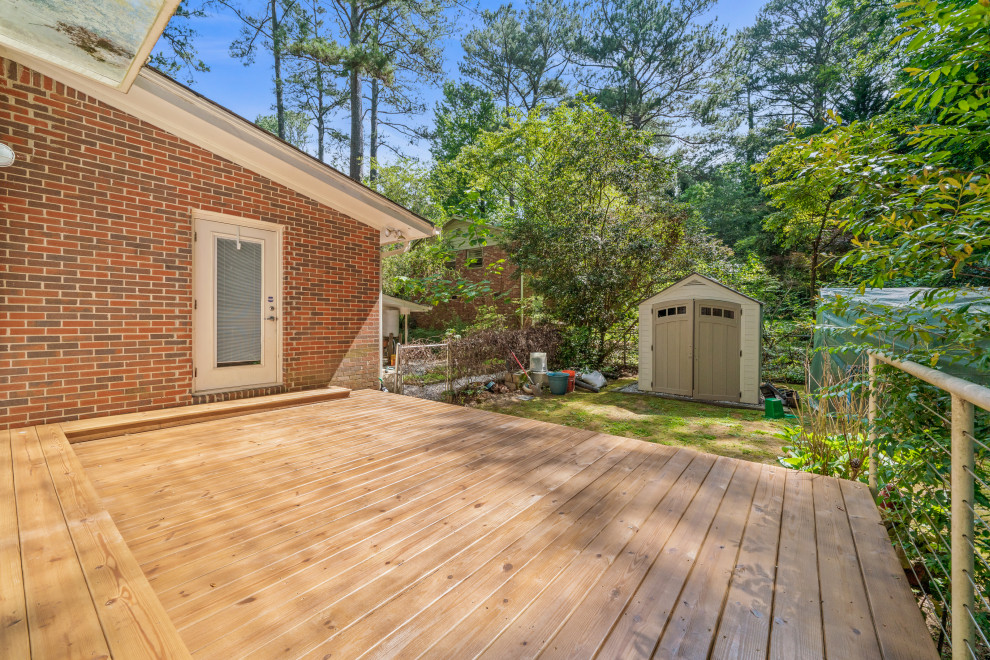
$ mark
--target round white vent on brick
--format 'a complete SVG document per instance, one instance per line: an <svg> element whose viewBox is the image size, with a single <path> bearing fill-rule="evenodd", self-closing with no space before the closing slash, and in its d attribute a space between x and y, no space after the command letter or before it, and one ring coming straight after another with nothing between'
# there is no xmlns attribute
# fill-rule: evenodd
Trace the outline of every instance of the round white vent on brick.
<svg viewBox="0 0 990 660"><path fill-rule="evenodd" d="M15 153L11 147L4 143L0 143L0 167L9 167L14 163L16 158Z"/></svg>

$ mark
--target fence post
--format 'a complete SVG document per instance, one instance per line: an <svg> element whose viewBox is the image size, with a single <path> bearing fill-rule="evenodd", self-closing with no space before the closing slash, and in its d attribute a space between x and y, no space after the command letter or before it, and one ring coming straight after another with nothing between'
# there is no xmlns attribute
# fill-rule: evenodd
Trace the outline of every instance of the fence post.
<svg viewBox="0 0 990 660"><path fill-rule="evenodd" d="M395 382L394 386L397 394L404 394L402 383L401 354L402 343L397 343L396 348Z"/></svg>
<svg viewBox="0 0 990 660"><path fill-rule="evenodd" d="M968 660L976 647L974 632L974 591L973 586L974 554L973 543L974 509L974 405L953 393L951 405L951 599L952 603L951 616L952 654L953 660Z"/></svg>
<svg viewBox="0 0 990 660"><path fill-rule="evenodd" d="M875 497L878 493L877 458L876 444L877 438L876 429L877 403L876 382L876 369L878 361L874 355L868 354L868 384L869 388L868 411L868 478L869 488Z"/></svg>
<svg viewBox="0 0 990 660"><path fill-rule="evenodd" d="M446 360L446 381L448 396L451 402L453 401L453 397L451 375L451 348L452 340L448 340L446 344L447 353Z"/></svg>

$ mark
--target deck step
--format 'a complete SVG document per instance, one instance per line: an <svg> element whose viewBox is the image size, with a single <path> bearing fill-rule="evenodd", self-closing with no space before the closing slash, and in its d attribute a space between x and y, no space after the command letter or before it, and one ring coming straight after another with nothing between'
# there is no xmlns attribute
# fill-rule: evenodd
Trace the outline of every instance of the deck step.
<svg viewBox="0 0 990 660"><path fill-rule="evenodd" d="M321 388L281 394L247 398L229 401L201 404L67 422L60 425L70 443L75 443L126 434L147 431L229 417L265 410L270 410L346 398L350 395L351 389L329 386Z"/></svg>

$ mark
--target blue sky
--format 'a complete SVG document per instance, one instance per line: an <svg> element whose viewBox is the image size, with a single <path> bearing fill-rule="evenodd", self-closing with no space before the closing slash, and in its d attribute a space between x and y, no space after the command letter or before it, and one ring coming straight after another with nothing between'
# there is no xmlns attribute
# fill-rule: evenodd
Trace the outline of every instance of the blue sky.
<svg viewBox="0 0 990 660"><path fill-rule="evenodd" d="M222 13L218 11L203 19L196 19L193 25L199 33L196 42L200 56L210 67L210 73L196 73L193 88L218 103L251 120L262 114L270 113L274 98L271 81L271 59L260 52L255 64L247 67L229 55L229 44L239 35L240 21L228 12ZM491 0L481 0L473 10L463 10L457 23L460 29L445 45L445 68L449 78L458 79L457 65L463 54L460 44L461 37L480 22L478 15L482 9L494 9L504 3ZM710 14L731 33L753 23L757 13L766 0L721 0ZM423 94L429 108L428 115L413 123L421 124L432 122L432 109L439 94L439 89L424 89ZM410 156L426 157L425 148L414 146L403 147ZM348 119L343 111L335 124L338 129L346 131ZM245 6L262 3L257 0L246 0Z"/></svg>

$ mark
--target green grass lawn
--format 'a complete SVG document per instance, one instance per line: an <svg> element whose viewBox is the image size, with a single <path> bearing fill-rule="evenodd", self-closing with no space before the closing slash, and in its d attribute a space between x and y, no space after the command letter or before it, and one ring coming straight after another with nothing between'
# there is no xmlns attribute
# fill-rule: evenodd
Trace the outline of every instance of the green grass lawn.
<svg viewBox="0 0 990 660"><path fill-rule="evenodd" d="M667 399L647 395L622 393L615 390L635 381L626 379L611 383L606 391L598 394L576 391L565 396L546 396L530 401L520 401L512 397L479 403L478 408L662 444L689 447L713 454L765 463L777 463L782 440L774 435L782 426L794 422L781 420L765 420L762 412Z"/></svg>

